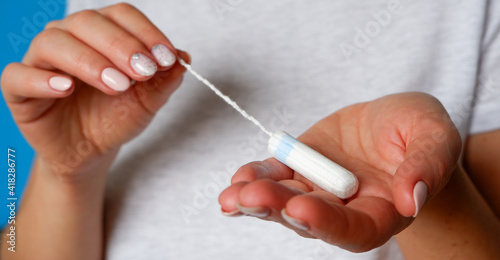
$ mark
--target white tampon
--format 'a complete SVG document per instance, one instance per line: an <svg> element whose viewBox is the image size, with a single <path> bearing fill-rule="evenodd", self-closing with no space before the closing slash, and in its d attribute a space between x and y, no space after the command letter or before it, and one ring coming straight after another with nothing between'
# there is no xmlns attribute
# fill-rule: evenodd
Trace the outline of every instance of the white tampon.
<svg viewBox="0 0 500 260"><path fill-rule="evenodd" d="M268 150L271 155L297 172L323 189L333 194L342 199L347 199L356 193L358 188L358 180L351 172L330 160L318 152L312 149L287 133L281 131L277 131L270 137L268 145Z"/></svg>

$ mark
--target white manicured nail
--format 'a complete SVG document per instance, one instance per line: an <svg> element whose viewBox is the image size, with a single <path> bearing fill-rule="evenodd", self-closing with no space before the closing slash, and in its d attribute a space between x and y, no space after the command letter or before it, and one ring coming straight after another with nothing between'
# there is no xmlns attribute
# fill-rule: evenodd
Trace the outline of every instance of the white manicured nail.
<svg viewBox="0 0 500 260"><path fill-rule="evenodd" d="M130 86L130 82L129 78L119 71L113 68L109 67L109 68L104 69L101 75L101 78L104 83L109 87L114 90L119 91L123 91L127 90Z"/></svg>
<svg viewBox="0 0 500 260"><path fill-rule="evenodd" d="M271 211L267 208L263 207L247 207L241 206L238 202L237 207L241 213L251 216L262 218L264 218L270 215Z"/></svg>
<svg viewBox="0 0 500 260"><path fill-rule="evenodd" d="M139 53L134 53L131 58L130 63L135 72L143 76L150 76L157 72L157 66L155 62L148 57L143 54Z"/></svg>
<svg viewBox="0 0 500 260"><path fill-rule="evenodd" d="M242 213L238 210L234 210L236 211L226 212L222 211L222 214L225 216L232 217L236 216L240 216L244 214Z"/></svg>
<svg viewBox="0 0 500 260"><path fill-rule="evenodd" d="M166 67L170 66L174 64L176 60L176 56L165 46L161 44L156 44L152 49L152 53L155 57L158 62L161 66Z"/></svg>
<svg viewBox="0 0 500 260"><path fill-rule="evenodd" d="M281 209L281 214L284 220L291 225L298 229L306 231L310 229L310 226L305 222L301 220L291 217L286 213L285 209Z"/></svg>
<svg viewBox="0 0 500 260"><path fill-rule="evenodd" d="M59 91L65 91L69 89L72 85L72 81L69 79L65 77L59 76L54 76L49 79L49 86L53 89Z"/></svg>
<svg viewBox="0 0 500 260"><path fill-rule="evenodd" d="M422 208L425 202L427 195L427 193L428 189L426 185L423 181L418 181L420 182L417 182L414 188L413 192L415 207L415 212L413 216L415 218Z"/></svg>

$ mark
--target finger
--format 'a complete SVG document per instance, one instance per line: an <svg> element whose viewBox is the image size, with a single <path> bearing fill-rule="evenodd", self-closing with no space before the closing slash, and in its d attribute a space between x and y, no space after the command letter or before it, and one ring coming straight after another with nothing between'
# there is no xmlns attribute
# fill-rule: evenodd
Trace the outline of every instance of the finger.
<svg viewBox="0 0 500 260"><path fill-rule="evenodd" d="M2 89L6 103L19 103L28 98L60 98L68 96L72 93L74 84L72 78L55 73L35 68L19 63L11 63L5 67L1 80Z"/></svg>
<svg viewBox="0 0 500 260"><path fill-rule="evenodd" d="M291 169L274 158L270 158L263 161L258 161L249 163L239 168L232 178L231 183L237 183L235 182L245 181L250 182L259 179L271 179L277 181L287 179L292 179L294 173L292 169Z"/></svg>
<svg viewBox="0 0 500 260"><path fill-rule="evenodd" d="M386 200L374 197L368 198L359 198L354 200L346 206L328 202L318 197L308 194L296 196L289 200L284 211L282 213L284 218L289 224L331 244L335 245L354 252L361 252L369 250L379 246L386 242L391 236L399 231L406 222L397 212L393 205Z"/></svg>
<svg viewBox="0 0 500 260"><path fill-rule="evenodd" d="M157 66L153 56L140 40L139 40L124 29L100 13L94 10L86 10L69 16L58 24L59 28L66 30L83 42L99 52L107 58L121 70L134 79L138 81L143 81L148 79L157 72Z"/></svg>
<svg viewBox="0 0 500 260"><path fill-rule="evenodd" d="M97 10L101 13L126 30L132 35L143 42L147 49L151 51L157 62L161 67L161 70L165 70L173 66L176 60L178 53L170 41L145 15L130 4L123 3Z"/></svg>
<svg viewBox="0 0 500 260"><path fill-rule="evenodd" d="M269 179L261 179L242 186L240 191L236 206L239 210L241 212L246 215L260 218L264 220L273 221L281 224L295 231L300 235L310 237L307 233L302 230L296 228L283 219L281 212L286 205L287 201L296 196L305 193L301 191L281 184Z"/></svg>
<svg viewBox="0 0 500 260"><path fill-rule="evenodd" d="M461 140L458 132L452 124L447 122L443 122L442 118L436 119L429 119L421 123L412 131L415 133L425 133L409 141L407 146L405 158L395 173L393 184L393 191L394 203L399 212L404 216L416 216L423 206L425 202L439 192L446 184L449 179L458 159L461 148Z"/></svg>
<svg viewBox="0 0 500 260"><path fill-rule="evenodd" d="M244 213L252 216L271 219L278 217L280 217L280 211L285 205L288 199L299 193L298 191L289 189L285 186L268 179L263 179L252 182L239 182L232 185L222 193L219 198L223 211L229 212L238 209Z"/></svg>
<svg viewBox="0 0 500 260"><path fill-rule="evenodd" d="M155 74L155 76L147 81L137 82L131 91L135 91L135 96L142 101L144 108L154 115L167 101L173 92L181 85L185 68L177 62L167 71L161 71ZM179 57L189 63L191 58L188 53L178 50Z"/></svg>
<svg viewBox="0 0 500 260"><path fill-rule="evenodd" d="M237 206L239 202L239 194L243 187L249 183L247 182L239 182L231 185L223 191L221 193L219 196L218 201L221 206L221 210L225 215L230 216L240 215L240 212Z"/></svg>
<svg viewBox="0 0 500 260"><path fill-rule="evenodd" d="M238 209L244 213L252 216L270 219L280 221L280 212L290 198L303 192L293 189L291 189L286 186L269 179L263 179L252 182L239 182L232 185L229 188L222 192L219 198L223 211L228 212Z"/></svg>
<svg viewBox="0 0 500 260"><path fill-rule="evenodd" d="M289 199L299 194L303 194L303 191L288 186L269 179L262 179L254 182L239 182L233 184L221 193L219 200L223 214L227 216L239 216L243 214L250 216L257 217L266 220L277 222L293 230L303 237L311 237L308 233L291 225L283 219L281 212ZM289 180L293 182L299 181Z"/></svg>
<svg viewBox="0 0 500 260"><path fill-rule="evenodd" d="M62 98L71 94L74 89L74 84L71 78L56 73L35 68L19 63L12 63L7 66L3 72L1 81L2 91L6 102L10 108L17 123L31 122L50 108L54 102L56 98Z"/></svg>
<svg viewBox="0 0 500 260"><path fill-rule="evenodd" d="M35 37L29 49L24 58L23 63L39 68L49 70L58 69L76 77L110 95L117 94L124 91L129 88L130 84L129 78L121 72L108 60L103 56L68 33L57 28L52 28L42 32Z"/></svg>

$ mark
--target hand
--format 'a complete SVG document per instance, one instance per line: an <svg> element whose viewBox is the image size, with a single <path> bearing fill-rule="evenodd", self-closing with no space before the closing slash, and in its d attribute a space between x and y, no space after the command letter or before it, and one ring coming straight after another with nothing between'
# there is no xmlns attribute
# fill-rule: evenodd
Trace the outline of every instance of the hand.
<svg viewBox="0 0 500 260"><path fill-rule="evenodd" d="M359 181L359 191L352 197L346 200L342 200L321 189L283 164L273 158L260 162L252 162L240 168L232 178L232 185L221 193L219 200L223 213L231 216L244 214L278 222L304 236L321 239L326 242L354 252L367 251L379 246L409 225L424 203L437 194L446 184L456 166L461 147L461 140L458 132L440 102L427 94L419 93L406 93L387 96L370 102L352 105L334 113L320 121L300 136L299 140L346 168L356 175Z"/></svg>
<svg viewBox="0 0 500 260"><path fill-rule="evenodd" d="M38 155L38 159L47 165L60 176L74 177L77 173L99 162L99 158L105 156L114 156L120 145L137 135L151 120L158 110L181 83L184 68L176 62L177 55L189 63L189 54L175 49L168 39L138 10L128 4L119 4L98 10L87 10L73 14L62 20L49 23L46 27L33 41L22 62L9 64L2 74L2 90L6 101L19 128ZM130 78L136 82L131 86Z"/></svg>

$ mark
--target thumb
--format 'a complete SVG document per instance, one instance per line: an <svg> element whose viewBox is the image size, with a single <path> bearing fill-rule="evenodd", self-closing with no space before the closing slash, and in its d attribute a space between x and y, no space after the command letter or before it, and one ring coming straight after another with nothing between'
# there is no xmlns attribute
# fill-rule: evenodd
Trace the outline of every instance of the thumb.
<svg viewBox="0 0 500 260"><path fill-rule="evenodd" d="M420 129L424 134L410 140L407 144L405 158L396 171L393 182L393 195L395 207L401 215L408 217L417 215L427 201L441 191L447 183L458 160L462 145L460 136L454 125L450 123L442 122L440 127L430 128L434 131L429 131L428 128ZM418 128L413 131L418 133Z"/></svg>

